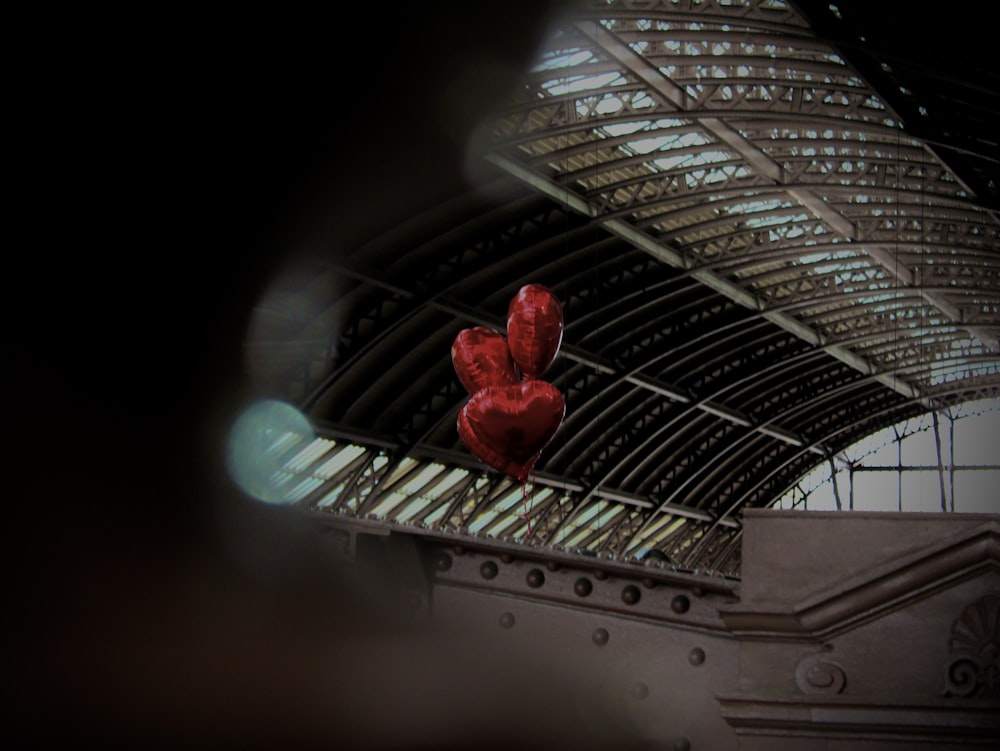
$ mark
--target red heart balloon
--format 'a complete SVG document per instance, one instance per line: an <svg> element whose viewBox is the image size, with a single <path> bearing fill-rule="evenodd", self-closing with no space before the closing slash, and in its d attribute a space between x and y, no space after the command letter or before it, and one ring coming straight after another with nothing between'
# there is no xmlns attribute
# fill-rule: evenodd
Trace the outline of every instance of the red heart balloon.
<svg viewBox="0 0 1000 751"><path fill-rule="evenodd" d="M508 345L513 359L525 379L537 379L547 370L554 360L561 345L563 334L563 316L562 305L550 289L540 284L530 284L521 288L509 304L507 322Z"/></svg>
<svg viewBox="0 0 1000 751"><path fill-rule="evenodd" d="M458 434L469 450L486 465L524 482L532 470L541 452L558 430L565 415L565 403L561 392L549 383L537 380L527 380L514 385L484 388L476 392L459 413L457 421Z"/></svg>
<svg viewBox="0 0 1000 751"><path fill-rule="evenodd" d="M460 331L453 342L451 350L452 362L459 380L471 395L488 386L499 386L516 384L519 380L517 370L503 335L499 332L484 326L479 326Z"/></svg>

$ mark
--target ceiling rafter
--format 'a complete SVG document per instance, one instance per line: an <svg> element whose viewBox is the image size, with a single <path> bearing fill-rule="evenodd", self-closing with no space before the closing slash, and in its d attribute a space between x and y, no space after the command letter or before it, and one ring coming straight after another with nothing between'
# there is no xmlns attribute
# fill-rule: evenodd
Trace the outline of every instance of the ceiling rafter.
<svg viewBox="0 0 1000 751"><path fill-rule="evenodd" d="M663 382L655 377L633 371L624 374L618 366L566 342L560 349L559 356L617 377L625 382L682 403L691 403L699 409L746 427L761 429L751 418L734 409L707 399L698 400L686 390ZM426 303L431 307L447 312L464 319L475 325L484 325L502 332L506 332L506 322L497 320L482 312L446 299L437 298ZM340 268L345 275L358 275L371 284L382 286L382 282L372 270L360 273L351 264L341 263ZM415 294L404 290L397 285L386 282L385 286L395 293L410 296ZM802 440L782 430L776 437L791 441Z"/></svg>
<svg viewBox="0 0 1000 751"><path fill-rule="evenodd" d="M671 265L688 272L691 277L749 309L811 344L820 346L831 355L847 363L866 375L873 375L886 385L909 398L915 398L918 394L912 386L891 375L877 373L876 367L852 352L837 345L824 344L821 335L793 317L779 311L765 310L763 302L757 297L738 285L706 269L691 269L691 263L685 255L664 245L657 240L620 220L601 221L604 228ZM530 172L509 158L494 153L486 157L489 161L570 208L592 218L596 213L591 204L565 187L537 174Z"/></svg>
<svg viewBox="0 0 1000 751"><path fill-rule="evenodd" d="M252 343L254 361L294 380L320 433L366 449L331 476L331 464L303 466L291 479L301 506L384 528L393 524L452 541L472 537L570 554L640 560L650 550L671 556L670 564L739 572L740 509L769 504L828 453L904 416L1000 393L997 356L978 341L996 341L1000 283L995 267L1000 230L979 200L914 133L901 130L895 111L806 24L794 4L768 1L650 3L594 2L563 34L495 121L487 192L455 200L388 228L336 262L310 258L321 274L307 290L310 308L296 308L296 285L288 284L267 318L268 339ZM566 434L548 447L540 464L529 539L517 483L489 471L458 443L452 423L465 393L451 381L446 340L464 324L504 329L501 309L520 283L551 283L567 306L567 336L550 378L567 396ZM594 37L618 43L617 56L594 46Z"/></svg>
<svg viewBox="0 0 1000 751"><path fill-rule="evenodd" d="M812 190L786 183L783 168L737 130L723 121L698 114L697 121L706 130L735 151L760 173L780 186L791 197L848 241L856 239L856 230L854 224ZM665 105L673 107L682 114L689 115L694 102L684 89L664 76L660 70L597 22L590 20L577 21L575 27L639 79L649 85ZM764 304L745 293L743 289L714 273L704 274L697 271L691 272L698 280L751 309L762 309ZM899 274L897 260L887 251L878 247L868 254L879 266L892 274L901 284L908 285L914 281L912 272ZM960 309L936 290L920 287L921 296L960 325L964 325ZM560 197L568 207L592 217L598 216L600 210L593 202L572 194L567 187ZM783 316L767 316L774 322L813 343L820 342L819 336L805 327L794 324ZM852 353L842 351L835 345L827 348L830 353L866 373L875 371ZM690 269L690 262L676 251L657 249L654 254L681 269ZM966 326L972 335L982 339L987 346L997 349L997 337L982 327ZM883 382L891 388L903 390L904 395L911 397L917 394L912 385L902 383L896 378L882 378ZM493 162L524 180L525 176L511 161L497 155L491 155ZM627 225L618 227L612 222L605 222L605 226L635 242L634 230ZM635 243L649 251L648 243ZM552 197L560 199L558 192Z"/></svg>

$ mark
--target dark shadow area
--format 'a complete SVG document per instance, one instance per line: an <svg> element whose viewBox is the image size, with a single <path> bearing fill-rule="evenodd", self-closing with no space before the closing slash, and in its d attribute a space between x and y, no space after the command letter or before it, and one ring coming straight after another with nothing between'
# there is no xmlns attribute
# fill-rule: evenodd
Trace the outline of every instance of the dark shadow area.
<svg viewBox="0 0 1000 751"><path fill-rule="evenodd" d="M402 4L299 14L275 10L87 12L21 20L17 29L23 54L16 78L20 217L26 229L8 268L14 346L10 351L7 394L15 447L7 527L13 580L4 700L15 720L5 726L5 747L189 747L483 748L495 741L527 747L564 731L558 724L541 733L510 719L511 709L533 718L559 717L559 697L525 705L525 693L499 675L487 654L476 664L386 611L372 582L346 572L323 535L288 510L265 507L242 494L224 473L226 431L253 390L244 377L242 345L251 308L274 275L302 254L346 254L401 219L467 189L463 173L464 145L484 108L507 93L529 61L558 3L519 2L502 4Z"/></svg>

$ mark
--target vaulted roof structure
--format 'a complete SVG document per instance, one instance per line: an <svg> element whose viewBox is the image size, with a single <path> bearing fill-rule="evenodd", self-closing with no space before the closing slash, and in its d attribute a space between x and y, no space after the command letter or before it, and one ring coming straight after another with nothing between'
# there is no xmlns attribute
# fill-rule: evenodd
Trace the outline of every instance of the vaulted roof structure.
<svg viewBox="0 0 1000 751"><path fill-rule="evenodd" d="M663 566L727 577L740 575L741 510L769 506L804 474L862 437L914 415L1000 394L1000 208L996 180L1000 121L996 74L939 47L918 55L873 3L821 3L780 0L571 3L554 18L532 63L506 98L483 105L466 152L467 181L450 199L335 252L316 249L271 285L254 312L246 343L248 370L267 393L297 406L315 429L315 439L282 444L287 500L324 517L454 539ZM456 377L449 349L460 330L481 325L505 332L507 305L523 284L548 285L564 305L564 335L558 358L543 376L565 396L566 416L526 486L481 464L458 439L455 417L470 397Z"/></svg>

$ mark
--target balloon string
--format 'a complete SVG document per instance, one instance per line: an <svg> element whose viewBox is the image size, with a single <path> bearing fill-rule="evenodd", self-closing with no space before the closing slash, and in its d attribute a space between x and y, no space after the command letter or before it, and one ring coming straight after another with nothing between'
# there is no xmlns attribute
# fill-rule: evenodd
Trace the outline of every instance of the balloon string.
<svg viewBox="0 0 1000 751"><path fill-rule="evenodd" d="M530 537L532 533L531 516L527 503L527 496L526 489L528 481L527 475L522 482L522 503L523 513L521 517L527 521L527 537Z"/></svg>
<svg viewBox="0 0 1000 751"><path fill-rule="evenodd" d="M527 487L530 475L533 474L534 460L530 464L528 470L524 475L522 479L522 486L521 490L522 496L522 504L523 514L519 517L527 520L527 537L531 537L532 531L531 519L532 519L528 504L528 496ZM533 497L534 493L534 484L532 484L531 496Z"/></svg>

